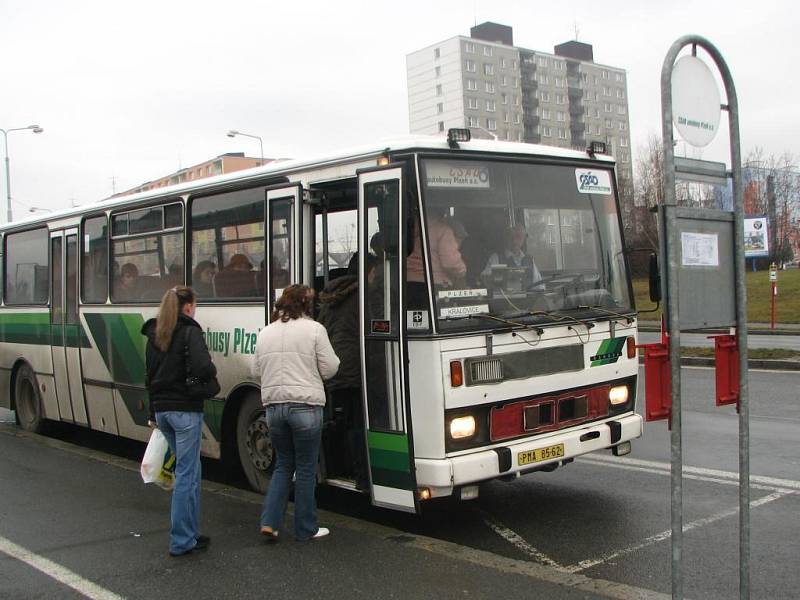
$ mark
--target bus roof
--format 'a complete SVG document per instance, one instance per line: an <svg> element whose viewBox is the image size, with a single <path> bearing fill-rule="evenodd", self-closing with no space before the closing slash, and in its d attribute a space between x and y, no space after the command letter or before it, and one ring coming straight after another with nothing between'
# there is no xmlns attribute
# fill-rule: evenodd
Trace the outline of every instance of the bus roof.
<svg viewBox="0 0 800 600"><path fill-rule="evenodd" d="M175 197L191 191L222 185L226 183L267 178L271 175L278 176L338 163L365 159L387 152L396 153L404 150L433 151L451 151L445 136L406 135L385 139L378 143L348 148L335 153L328 153L301 159L283 159L274 161L262 166L158 188L134 194L106 198L92 203L37 215L0 225L0 231L38 223L43 223L91 212L116 208L152 198ZM514 155L525 155L556 158L587 160L587 152L545 145L474 138L467 142L459 142L458 153L492 153ZM593 160L614 164L614 159L607 155L594 155Z"/></svg>

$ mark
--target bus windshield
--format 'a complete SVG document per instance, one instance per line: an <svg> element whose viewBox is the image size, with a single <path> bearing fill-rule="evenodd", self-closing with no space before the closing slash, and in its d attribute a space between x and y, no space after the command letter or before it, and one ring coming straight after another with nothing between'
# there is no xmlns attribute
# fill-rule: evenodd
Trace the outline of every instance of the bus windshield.
<svg viewBox="0 0 800 600"><path fill-rule="evenodd" d="M421 173L428 257L432 274L434 309L441 330L503 326L502 319L523 322L553 319L553 313L574 313L596 307L602 311L627 311L632 308L611 169L496 161L424 158Z"/></svg>

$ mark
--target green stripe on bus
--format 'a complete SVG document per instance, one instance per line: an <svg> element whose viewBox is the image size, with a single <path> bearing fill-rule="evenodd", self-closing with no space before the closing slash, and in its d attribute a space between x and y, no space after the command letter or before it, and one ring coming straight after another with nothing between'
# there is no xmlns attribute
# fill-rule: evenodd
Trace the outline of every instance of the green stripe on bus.
<svg viewBox="0 0 800 600"><path fill-rule="evenodd" d="M368 440L370 449L374 448L379 449L397 452L403 452L408 453L408 438L406 434L398 433L388 433L369 431L368 436Z"/></svg>
<svg viewBox="0 0 800 600"><path fill-rule="evenodd" d="M41 312L37 313L8 313L0 314L0 342L42 345L50 345L51 341L50 328L50 317L49 312Z"/></svg>
<svg viewBox="0 0 800 600"><path fill-rule="evenodd" d="M621 337L623 338L612 338L603 341L598 349L596 356L604 356L602 358L592 361L590 366L593 367L600 366L617 362L627 338ZM605 357L604 355L613 355L611 356Z"/></svg>
<svg viewBox="0 0 800 600"><path fill-rule="evenodd" d="M85 313L85 317L92 336L105 363L115 382L132 385L144 385L145 373L144 353L145 339L140 332L144 321L142 315L138 313Z"/></svg>
<svg viewBox="0 0 800 600"><path fill-rule="evenodd" d="M382 469L377 467L371 467L372 484L398 489L411 490L415 490L415 485L412 477L410 473L406 472Z"/></svg>
<svg viewBox="0 0 800 600"><path fill-rule="evenodd" d="M394 470L410 472L409 457L408 452L402 453L382 450L380 449L370 448L369 454L370 456L370 464L376 467Z"/></svg>

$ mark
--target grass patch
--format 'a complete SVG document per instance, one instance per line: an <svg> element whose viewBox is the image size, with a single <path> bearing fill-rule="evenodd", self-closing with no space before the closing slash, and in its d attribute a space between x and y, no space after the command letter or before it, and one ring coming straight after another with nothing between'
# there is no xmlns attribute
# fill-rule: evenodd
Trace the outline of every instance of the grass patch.
<svg viewBox="0 0 800 600"><path fill-rule="evenodd" d="M782 271L778 271L778 295L776 299L776 323L800 323L800 304L797 300L800 295L800 269L789 269ZM748 307L747 308L748 322L752 323L757 322L770 323L771 299L771 288L768 271L760 271L756 272L748 271L746 277ZM648 310L654 306L649 299L647 278L633 279L633 285L636 305L639 310ZM647 313L640 316L646 320L660 320L661 313L660 308L658 312ZM730 290L726 293L734 294L734 290Z"/></svg>

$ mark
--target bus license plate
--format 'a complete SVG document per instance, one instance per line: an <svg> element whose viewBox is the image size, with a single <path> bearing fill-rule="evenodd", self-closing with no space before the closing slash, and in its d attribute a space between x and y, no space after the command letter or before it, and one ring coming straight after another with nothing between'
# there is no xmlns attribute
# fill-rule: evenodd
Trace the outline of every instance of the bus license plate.
<svg viewBox="0 0 800 600"><path fill-rule="evenodd" d="M564 443L518 453L518 465L523 466L529 464L557 458L564 456Z"/></svg>

